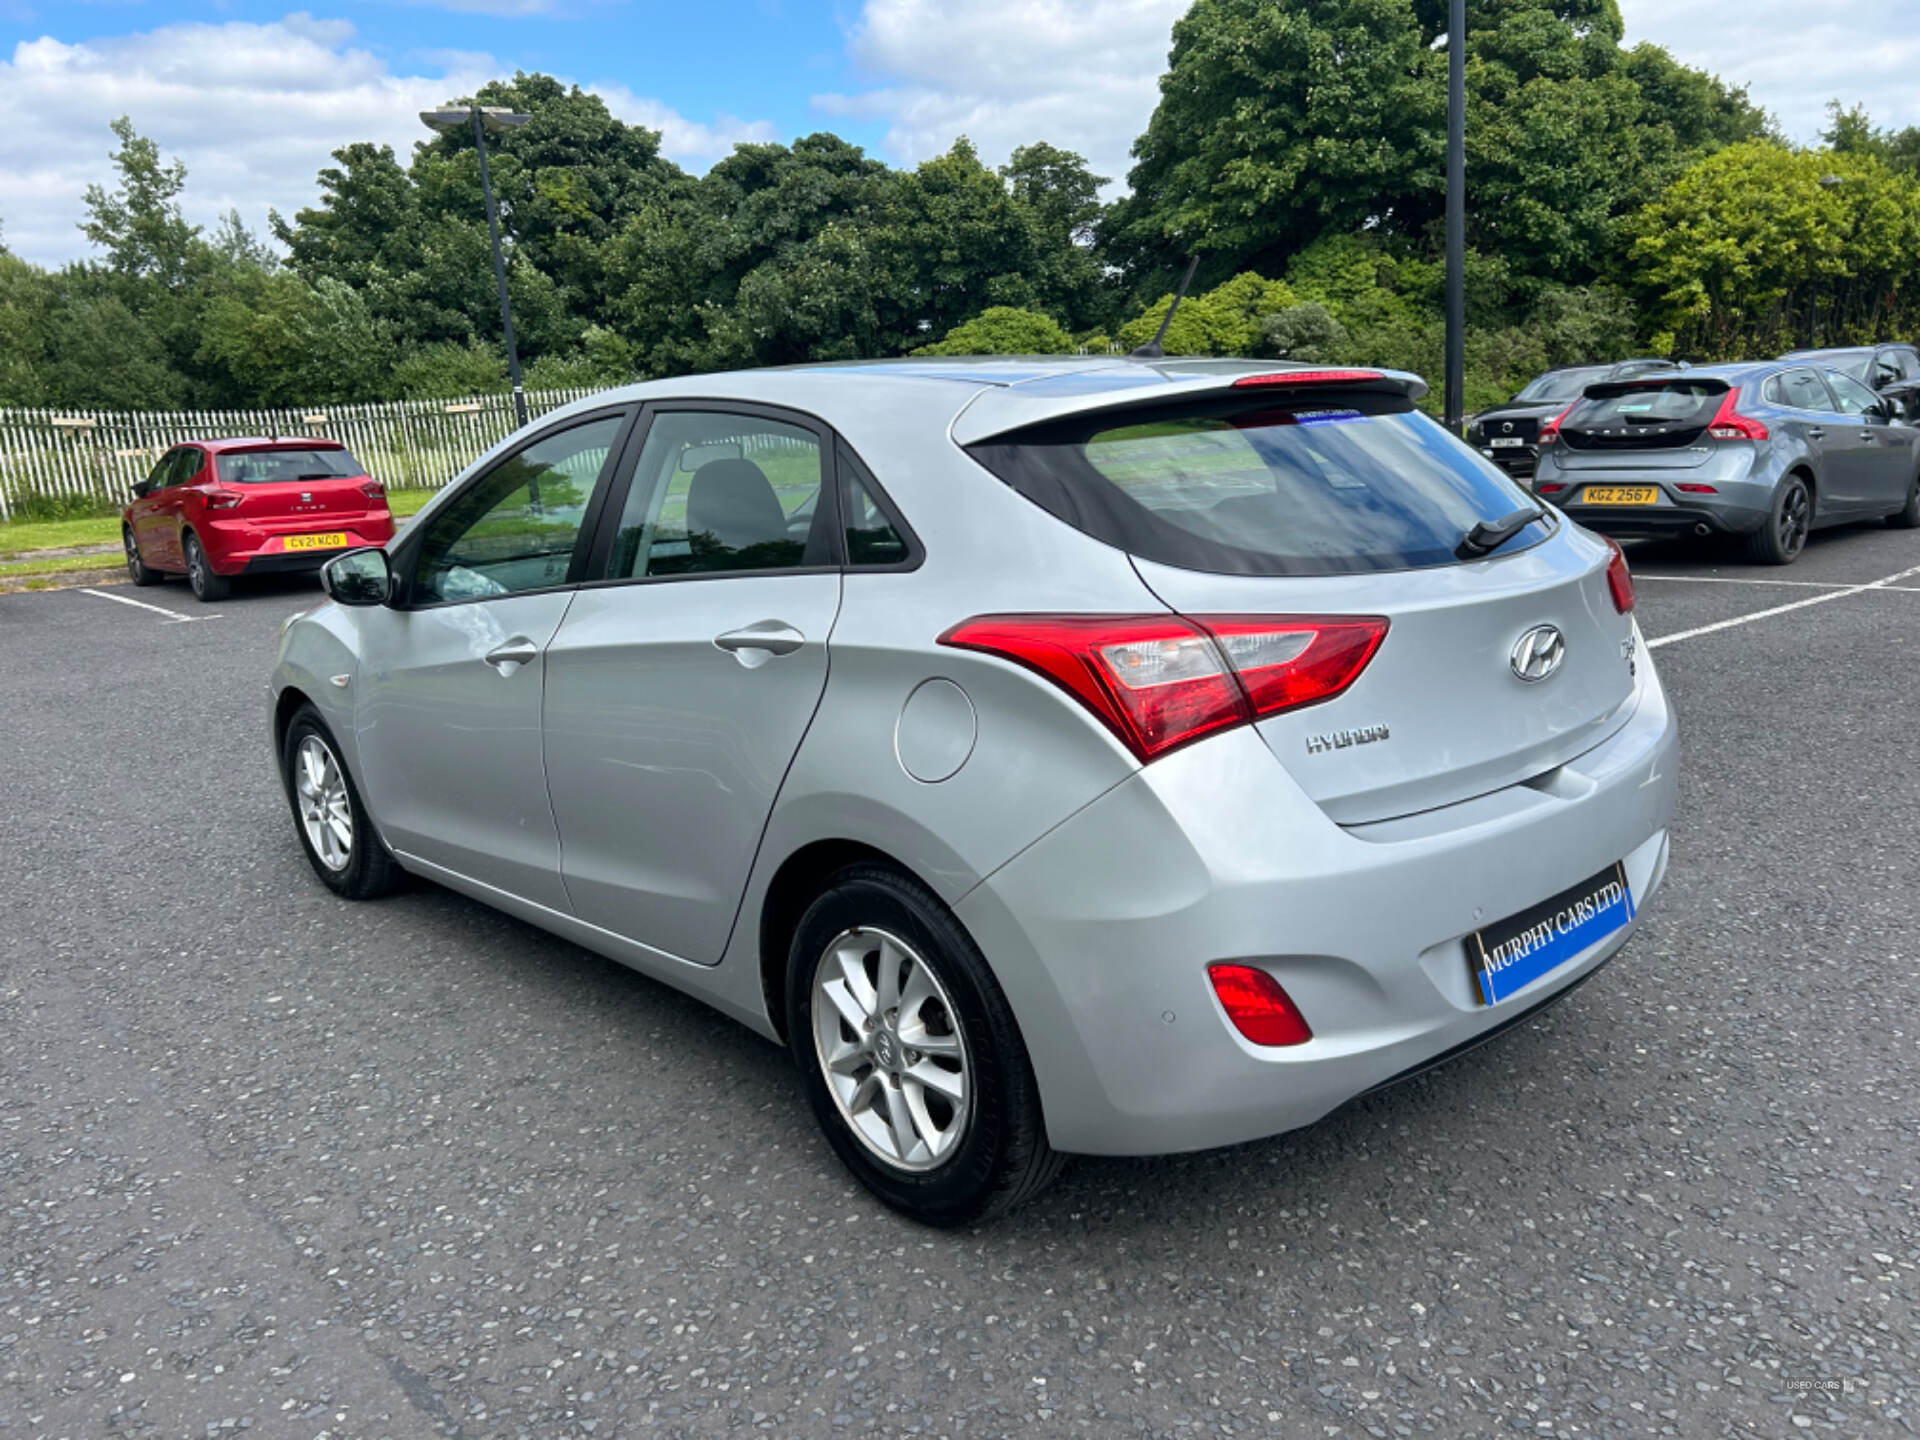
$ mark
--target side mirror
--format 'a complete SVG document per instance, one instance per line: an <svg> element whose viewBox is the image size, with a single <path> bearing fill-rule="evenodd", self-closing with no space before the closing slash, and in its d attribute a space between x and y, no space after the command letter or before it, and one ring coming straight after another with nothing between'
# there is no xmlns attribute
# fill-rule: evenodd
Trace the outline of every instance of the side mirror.
<svg viewBox="0 0 1920 1440"><path fill-rule="evenodd" d="M370 547L350 551L331 559L324 564L320 572L322 587L326 594L337 603L349 606L375 606L388 604L392 594L392 577L388 556L382 548Z"/></svg>
<svg viewBox="0 0 1920 1440"><path fill-rule="evenodd" d="M149 494L154 487L153 480L143 478L135 482L131 487L132 494L138 498L142 498Z"/></svg>

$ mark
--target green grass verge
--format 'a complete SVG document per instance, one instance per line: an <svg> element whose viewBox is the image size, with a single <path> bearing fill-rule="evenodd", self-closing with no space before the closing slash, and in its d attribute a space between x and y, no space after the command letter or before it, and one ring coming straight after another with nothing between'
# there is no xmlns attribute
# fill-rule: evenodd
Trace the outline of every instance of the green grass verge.
<svg viewBox="0 0 1920 1440"><path fill-rule="evenodd" d="M67 556L4 562L0 562L0 580L17 580L24 577L91 571L117 570L123 566L118 550L106 555Z"/></svg>
<svg viewBox="0 0 1920 1440"><path fill-rule="evenodd" d="M119 545L122 524L117 516L49 521L20 521L0 525L0 555L27 554L35 551L93 545ZM429 489L391 490L388 497L390 511L398 518L409 517L421 509L438 491Z"/></svg>

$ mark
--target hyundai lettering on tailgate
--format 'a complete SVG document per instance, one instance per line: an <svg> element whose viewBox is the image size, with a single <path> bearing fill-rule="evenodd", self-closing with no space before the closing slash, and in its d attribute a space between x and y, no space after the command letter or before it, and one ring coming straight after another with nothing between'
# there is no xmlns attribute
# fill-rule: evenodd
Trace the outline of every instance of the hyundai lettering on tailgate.
<svg viewBox="0 0 1920 1440"><path fill-rule="evenodd" d="M1635 911L1623 865L1618 863L1522 913L1468 936L1467 947L1484 1004L1496 1004L1629 923Z"/></svg>

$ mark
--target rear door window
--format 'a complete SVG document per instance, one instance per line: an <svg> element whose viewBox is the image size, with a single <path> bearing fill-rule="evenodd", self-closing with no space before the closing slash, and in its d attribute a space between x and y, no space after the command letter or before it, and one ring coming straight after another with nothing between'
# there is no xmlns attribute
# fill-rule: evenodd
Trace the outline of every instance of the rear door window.
<svg viewBox="0 0 1920 1440"><path fill-rule="evenodd" d="M1075 527L1146 559L1194 570L1228 574L1309 575L1421 568L1455 563L1459 542L1477 524L1535 506L1504 474L1396 394L1340 391L1311 397L1234 396L1148 410L1073 417L974 445L968 452L996 476ZM1522 549L1550 533L1545 517L1523 528L1503 549Z"/></svg>
<svg viewBox="0 0 1920 1440"><path fill-rule="evenodd" d="M1798 369L1780 376L1783 403L1793 408L1830 414L1833 409L1833 402L1819 376L1810 370Z"/></svg>

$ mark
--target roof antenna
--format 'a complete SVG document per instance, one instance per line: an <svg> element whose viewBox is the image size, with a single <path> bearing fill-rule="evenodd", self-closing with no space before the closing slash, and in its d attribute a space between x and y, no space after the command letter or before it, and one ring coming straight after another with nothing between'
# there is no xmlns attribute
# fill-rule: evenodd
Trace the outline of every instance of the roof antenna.
<svg viewBox="0 0 1920 1440"><path fill-rule="evenodd" d="M1129 358L1156 359L1165 357L1162 344L1177 310L1184 298L1196 270L1200 256L1197 250L1190 258L1185 274L1156 334L1149 342L1129 352Z"/></svg>

